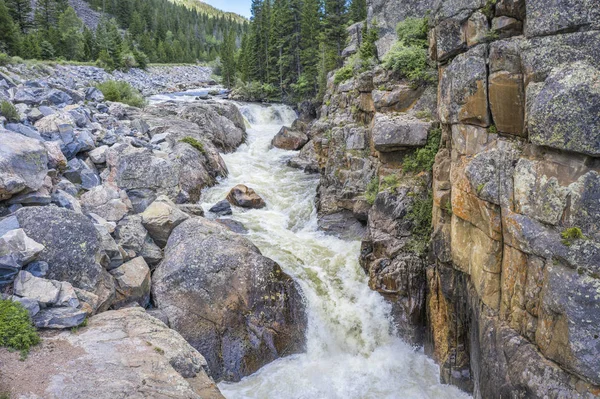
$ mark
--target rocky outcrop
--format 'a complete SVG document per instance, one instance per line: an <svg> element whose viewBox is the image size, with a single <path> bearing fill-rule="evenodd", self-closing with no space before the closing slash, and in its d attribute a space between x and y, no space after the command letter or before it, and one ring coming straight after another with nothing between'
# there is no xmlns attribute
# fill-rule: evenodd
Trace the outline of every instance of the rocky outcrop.
<svg viewBox="0 0 600 399"><path fill-rule="evenodd" d="M172 328L178 331L189 343L206 357L213 378L235 381L258 370L263 365L279 357L301 351L305 340L306 317L304 313L304 306L297 287L291 278L284 273L275 262L261 255L258 249L245 238L235 233L218 223L201 218L196 218L185 221L175 228L165 249L165 258L153 274L152 293L156 307L166 314Z"/></svg>
<svg viewBox="0 0 600 399"><path fill-rule="evenodd" d="M478 398L526 397L531 398L592 398L600 394L597 362L592 361L600 351L597 333L592 331L598 315L598 268L600 253L598 230L592 220L598 220L598 100L599 28L589 1L558 3L539 0L505 1L439 1L434 4L370 0L369 17L379 15L377 22L384 26L380 52L391 27L422 5L430 9L430 56L438 65L437 106L435 89L410 85L377 68L335 86L330 79L320 119L311 124L309 133L322 177L318 203L321 219L327 220L328 215L345 215L342 222L363 221L368 229L362 241L360 261L369 277L369 285L390 301L399 333L412 343L424 343L426 352L440 364L442 381L460 386ZM438 152L431 173L419 164L431 148ZM432 139L441 135L439 150L435 150Z"/></svg>
<svg viewBox="0 0 600 399"><path fill-rule="evenodd" d="M88 397L111 399L119 397L157 397L207 399L219 399L223 398L212 379L207 375L205 359L176 332L145 312L142 308L136 307L102 313L89 319L88 324L74 333L44 334L41 345L33 349L26 361L19 361L19 355L0 348L0 365L3 388L13 397L61 399Z"/></svg>

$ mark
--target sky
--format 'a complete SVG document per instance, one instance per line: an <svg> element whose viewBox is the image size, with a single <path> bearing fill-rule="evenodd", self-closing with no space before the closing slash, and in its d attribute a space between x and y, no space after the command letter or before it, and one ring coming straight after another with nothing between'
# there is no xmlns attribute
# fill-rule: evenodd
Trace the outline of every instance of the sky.
<svg viewBox="0 0 600 399"><path fill-rule="evenodd" d="M248 18L250 17L250 10L251 0L201 0L204 2L224 11L228 11L237 13Z"/></svg>

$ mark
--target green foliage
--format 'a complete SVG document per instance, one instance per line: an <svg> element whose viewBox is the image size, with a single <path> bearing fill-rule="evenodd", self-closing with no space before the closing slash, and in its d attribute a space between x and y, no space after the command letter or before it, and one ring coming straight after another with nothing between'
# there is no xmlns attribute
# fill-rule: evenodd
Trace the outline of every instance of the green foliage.
<svg viewBox="0 0 600 399"><path fill-rule="evenodd" d="M562 240L563 245L568 246L572 245L576 240L582 240L587 239L584 235L582 231L579 227L573 227L565 229L561 234Z"/></svg>
<svg viewBox="0 0 600 399"><path fill-rule="evenodd" d="M398 40L384 58L383 63L384 68L395 71L415 84L419 84L436 81L435 71L429 66L427 49L428 45L427 37L428 27L426 18L408 18L397 25L397 29Z"/></svg>
<svg viewBox="0 0 600 399"><path fill-rule="evenodd" d="M419 119L426 120L428 121L432 119L432 115L431 111L426 110L422 110L415 113L415 117Z"/></svg>
<svg viewBox="0 0 600 399"><path fill-rule="evenodd" d="M487 0L485 5L484 6L481 10L481 11L488 19L492 19L494 16L495 6L497 2L497 0Z"/></svg>
<svg viewBox="0 0 600 399"><path fill-rule="evenodd" d="M388 175L383 178L380 185L380 190L394 190L399 187L400 183L398 177L395 175Z"/></svg>
<svg viewBox="0 0 600 399"><path fill-rule="evenodd" d="M0 52L0 66L5 66L9 65L13 63L13 61L12 57L11 57L5 53Z"/></svg>
<svg viewBox="0 0 600 399"><path fill-rule="evenodd" d="M372 25L369 30L368 25L365 21L363 28L362 37L362 41L361 45L359 49L359 53L360 59L366 62L373 60L378 60L378 55L377 51L376 42L379 38L379 30L378 25L376 20L372 20Z"/></svg>
<svg viewBox="0 0 600 399"><path fill-rule="evenodd" d="M365 20L367 17L367 0L351 0L349 8L349 16L350 22L356 23Z"/></svg>
<svg viewBox="0 0 600 399"><path fill-rule="evenodd" d="M428 64L428 57L427 50L422 48L402 45L402 42L397 42L385 56L383 60L383 67L396 72L401 76L406 78L416 84L431 82L435 81L435 72Z"/></svg>
<svg viewBox="0 0 600 399"><path fill-rule="evenodd" d="M187 136L180 140L180 142L185 143L190 145L198 151L203 154L207 153L206 152L202 143L193 137Z"/></svg>
<svg viewBox="0 0 600 399"><path fill-rule="evenodd" d="M20 116L18 111L14 105L10 102L6 100L2 100L0 103L0 114L6 118L9 122L17 122L20 120Z"/></svg>
<svg viewBox="0 0 600 399"><path fill-rule="evenodd" d="M428 25L427 18L414 18L407 18L396 26L398 41L407 47L411 47L428 48Z"/></svg>
<svg viewBox="0 0 600 399"><path fill-rule="evenodd" d="M40 338L32 324L28 312L20 303L9 300L0 300L0 346L8 347L10 349L21 351L22 358L26 356L32 346L36 345L40 342Z"/></svg>
<svg viewBox="0 0 600 399"><path fill-rule="evenodd" d="M365 194L365 198L369 204L373 205L375 202L377 195L379 192L379 178L376 176L368 183Z"/></svg>
<svg viewBox="0 0 600 399"><path fill-rule="evenodd" d="M145 101L141 94L127 82L110 80L97 85L97 87L104 95L107 101L119 102L140 108L145 105Z"/></svg>
<svg viewBox="0 0 600 399"><path fill-rule="evenodd" d="M485 40L489 42L499 39L499 32L496 30L492 29L488 31L487 31L485 35Z"/></svg>
<svg viewBox="0 0 600 399"><path fill-rule="evenodd" d="M412 172L431 171L438 151L441 139L441 129L437 128L431 130L428 135L428 139L425 146L416 150L410 155L406 156L403 162L403 170L406 172Z"/></svg>
<svg viewBox="0 0 600 399"><path fill-rule="evenodd" d="M334 82L335 84L339 84L348 80L352 78L354 74L354 73L353 69L351 65L346 65L336 71L334 77Z"/></svg>
<svg viewBox="0 0 600 399"><path fill-rule="evenodd" d="M432 230L433 197L431 191L428 191L426 195L422 196L416 197L406 217L412 224L411 234L412 234L408 244L410 249L415 253L419 255L424 255L428 247Z"/></svg>
<svg viewBox="0 0 600 399"><path fill-rule="evenodd" d="M496 125L492 125L486 130L490 133L493 134L497 134L498 132Z"/></svg>

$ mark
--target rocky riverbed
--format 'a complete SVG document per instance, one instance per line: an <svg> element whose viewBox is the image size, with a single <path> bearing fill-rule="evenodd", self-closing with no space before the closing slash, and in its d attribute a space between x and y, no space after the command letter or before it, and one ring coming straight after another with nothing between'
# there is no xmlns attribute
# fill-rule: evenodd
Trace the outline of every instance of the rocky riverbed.
<svg viewBox="0 0 600 399"><path fill-rule="evenodd" d="M203 219L204 210L196 204L203 190L229 174L220 153L234 152L246 139L246 124L236 105L215 101L168 102L137 108L105 101L102 93L91 85L100 80L124 78L147 94L207 85L207 71L199 67L161 67L110 76L94 67L67 66L43 67L13 66L0 70L0 96L14 104L18 112L17 120L3 120L0 129L0 282L1 297L22 303L42 335L42 344L33 348L26 363L18 362L19 354L0 349L0 391L14 397L42 398L125 397L221 398L213 379L237 380L282 355L302 350L307 318L297 284L248 240L217 221Z"/></svg>

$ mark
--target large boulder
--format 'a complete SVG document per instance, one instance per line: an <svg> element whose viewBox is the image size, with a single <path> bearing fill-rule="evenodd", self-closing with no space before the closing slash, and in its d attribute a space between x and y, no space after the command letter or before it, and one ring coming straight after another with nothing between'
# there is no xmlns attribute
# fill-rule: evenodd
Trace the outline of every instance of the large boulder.
<svg viewBox="0 0 600 399"><path fill-rule="evenodd" d="M276 358L301 351L305 341L306 318L302 298L294 281L273 261L261 255L260 251L248 240L217 223L201 218L186 220L174 230L165 249L165 258L153 274L152 293L156 306L167 314L172 327L205 356L208 362L213 378L235 381L258 370L262 366Z"/></svg>
<svg viewBox="0 0 600 399"><path fill-rule="evenodd" d="M227 201L234 205L246 208L253 208L257 209L265 207L267 205L264 201L253 189L241 184L239 184L232 188L227 197Z"/></svg>
<svg viewBox="0 0 600 399"><path fill-rule="evenodd" d="M280 148L286 150L293 150L295 151L301 149L308 141L308 137L302 132L293 130L285 126L284 125L281 129L273 139L271 144L275 147Z"/></svg>
<svg viewBox="0 0 600 399"><path fill-rule="evenodd" d="M92 292L101 297L101 303L109 303L114 295L114 283L112 279L100 264L104 255L101 249L100 237L92 221L82 215L66 209L65 208L47 207L26 207L18 210L15 214L18 224L30 238L44 245L45 249L38 254L38 260L47 262L49 266L46 277L50 279L69 282L75 287Z"/></svg>
<svg viewBox="0 0 600 399"><path fill-rule="evenodd" d="M44 334L41 345L33 348L26 362L19 361L19 355L0 348L0 362L3 378L3 388L11 392L11 397L32 397L52 399L74 399L94 397L98 399L133 398L210 399L223 399L216 385L206 374L206 360L176 332L170 329L162 322L149 315L140 307L105 312L89 319L87 327L81 327L77 333ZM22 378L26 375L32 375L36 378Z"/></svg>
<svg viewBox="0 0 600 399"><path fill-rule="evenodd" d="M46 149L40 141L15 133L4 130L0 127L0 201L10 198L14 195L25 190L31 191L35 191L41 188L48 171L48 158Z"/></svg>

